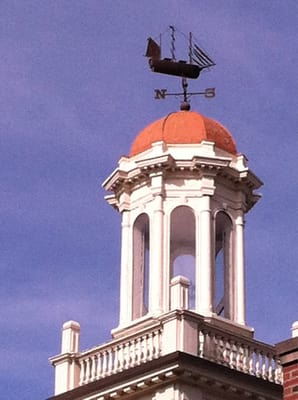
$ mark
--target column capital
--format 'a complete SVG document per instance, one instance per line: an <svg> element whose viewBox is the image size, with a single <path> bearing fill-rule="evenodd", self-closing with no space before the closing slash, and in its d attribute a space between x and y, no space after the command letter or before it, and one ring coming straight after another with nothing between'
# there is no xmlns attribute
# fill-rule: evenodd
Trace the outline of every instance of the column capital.
<svg viewBox="0 0 298 400"><path fill-rule="evenodd" d="M235 219L235 224L237 225L244 226L246 222L245 219L244 213L243 212L239 212Z"/></svg>
<svg viewBox="0 0 298 400"><path fill-rule="evenodd" d="M200 198L200 203L201 207L200 212L211 212L211 205L210 203L211 199L211 195L209 194L205 194L201 197Z"/></svg>
<svg viewBox="0 0 298 400"><path fill-rule="evenodd" d="M130 214L129 210L125 209L121 211L122 216L122 220L121 224L122 228L129 228L130 226Z"/></svg>

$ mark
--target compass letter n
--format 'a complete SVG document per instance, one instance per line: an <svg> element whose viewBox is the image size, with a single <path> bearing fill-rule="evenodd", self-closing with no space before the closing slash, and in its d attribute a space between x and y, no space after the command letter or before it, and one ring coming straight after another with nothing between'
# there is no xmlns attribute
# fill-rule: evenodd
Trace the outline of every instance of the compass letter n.
<svg viewBox="0 0 298 400"><path fill-rule="evenodd" d="M165 99L166 95L167 89L155 89L155 99Z"/></svg>

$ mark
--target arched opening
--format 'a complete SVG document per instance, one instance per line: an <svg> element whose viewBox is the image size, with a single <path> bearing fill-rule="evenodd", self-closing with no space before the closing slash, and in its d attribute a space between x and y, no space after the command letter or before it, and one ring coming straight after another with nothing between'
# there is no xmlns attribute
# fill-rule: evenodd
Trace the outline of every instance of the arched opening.
<svg viewBox="0 0 298 400"><path fill-rule="evenodd" d="M228 215L225 212L221 211L216 215L215 234L215 263L214 286L214 310L217 315L223 316L226 318L231 318L231 303L230 299L231 293L231 287L230 283L231 279L231 242L232 222Z"/></svg>
<svg viewBox="0 0 298 400"><path fill-rule="evenodd" d="M190 281L189 294L189 307L194 310L195 306L195 284L196 280L195 275L195 218L192 208L185 206L180 206L173 210L171 215L170 236L170 250L171 272L171 278L180 275L186 277Z"/></svg>
<svg viewBox="0 0 298 400"><path fill-rule="evenodd" d="M141 214L135 221L133 229L133 308L132 312L134 320L144 315L148 312L149 292L149 218L147 214Z"/></svg>

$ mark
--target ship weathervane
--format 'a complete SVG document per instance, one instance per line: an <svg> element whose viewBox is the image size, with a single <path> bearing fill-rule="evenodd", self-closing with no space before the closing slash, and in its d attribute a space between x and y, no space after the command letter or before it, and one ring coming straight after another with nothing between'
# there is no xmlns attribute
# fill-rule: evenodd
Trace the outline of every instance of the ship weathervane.
<svg viewBox="0 0 298 400"><path fill-rule="evenodd" d="M150 37L148 39L147 48L145 56L149 58L149 66L152 72L181 77L182 79L182 86L183 92L173 93L168 93L166 89L155 89L155 99L164 99L168 96L183 96L183 109L189 109L189 97L196 95L203 95L207 98L213 98L215 95L215 88L207 88L202 92L188 92L188 84L187 79L197 79L202 71L215 65L214 61L194 42L192 33L189 33L189 39L188 37L189 46L188 61L176 59L176 49L175 45L176 39L176 28L171 25L169 28L171 32L171 58L162 58L161 38L159 45L155 40Z"/></svg>

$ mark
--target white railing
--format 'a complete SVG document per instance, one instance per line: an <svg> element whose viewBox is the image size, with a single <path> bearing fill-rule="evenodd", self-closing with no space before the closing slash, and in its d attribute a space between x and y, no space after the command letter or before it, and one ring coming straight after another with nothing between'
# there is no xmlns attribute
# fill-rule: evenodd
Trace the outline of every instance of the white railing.
<svg viewBox="0 0 298 400"><path fill-rule="evenodd" d="M83 385L99 379L122 371L152 360L161 356L162 345L161 344L161 329L157 329L142 334L138 336L132 337L125 340L114 340L104 345L95 348L81 354L79 358L80 370L80 380L79 384Z"/></svg>
<svg viewBox="0 0 298 400"><path fill-rule="evenodd" d="M201 357L244 373L258 377L278 384L282 384L282 369L280 362L275 353L275 350L273 346L245 337L236 335L232 335L213 327L209 326L205 323L199 326L198 332L199 338L198 340L199 344L198 355Z"/></svg>
<svg viewBox="0 0 298 400"><path fill-rule="evenodd" d="M193 324L194 333L197 338L197 345L191 353L220 365L278 384L282 384L282 368L276 355L274 346L257 341L240 333L227 332L224 327L205 321L203 317L197 315L197 329ZM166 336L167 322L161 318L159 325L125 338L117 339L79 354L77 361L79 365L80 373L79 385L83 385L147 362L167 354L178 349L167 350L162 338ZM189 317L187 313L182 318L186 323Z"/></svg>

